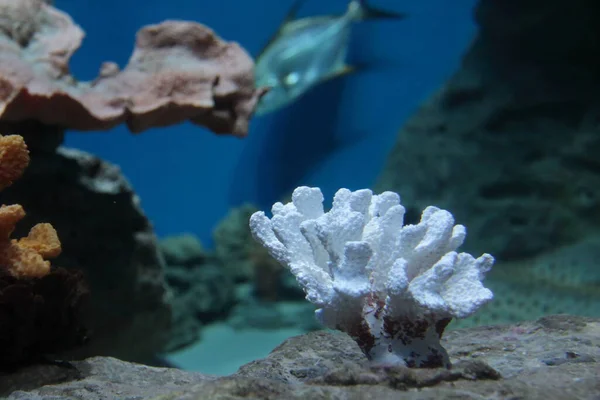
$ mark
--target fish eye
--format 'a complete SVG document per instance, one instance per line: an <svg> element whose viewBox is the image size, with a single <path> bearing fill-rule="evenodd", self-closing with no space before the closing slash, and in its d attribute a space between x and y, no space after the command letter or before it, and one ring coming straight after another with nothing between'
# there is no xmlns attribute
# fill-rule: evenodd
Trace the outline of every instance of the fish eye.
<svg viewBox="0 0 600 400"><path fill-rule="evenodd" d="M297 72L293 72L288 74L284 77L284 78L283 82L285 86L292 86L298 83L300 79L300 77L298 73Z"/></svg>

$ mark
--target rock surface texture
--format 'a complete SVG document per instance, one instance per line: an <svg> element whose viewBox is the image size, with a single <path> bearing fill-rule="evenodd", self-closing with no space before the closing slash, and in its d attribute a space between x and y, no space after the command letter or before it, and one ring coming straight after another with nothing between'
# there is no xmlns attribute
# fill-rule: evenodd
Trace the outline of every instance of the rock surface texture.
<svg viewBox="0 0 600 400"><path fill-rule="evenodd" d="M14 233L21 236L35 223L41 221L51 223L59 233L63 248L62 254L54 260L54 265L71 269L82 270L91 290L90 307L86 320L88 328L92 330L92 340L73 356L107 355L140 362L149 362L154 353L162 350L167 341L171 324L171 308L163 274L164 260L158 249L157 241L151 225L141 209L139 199L117 167L84 152L60 147L55 150L51 147L43 148L39 141L29 140L31 151L31 163L20 180L2 192L0 202L8 204L19 203L26 209L27 215Z"/></svg>
<svg viewBox="0 0 600 400"><path fill-rule="evenodd" d="M546 251L576 242L598 232L600 224L600 99L597 88L600 83L600 41L593 39L600 36L600 3L594 0L508 1L480 0L474 15L480 29L460 67L444 86L420 107L399 132L398 139L376 186L375 191L393 190L401 194L404 204L411 207L414 218L419 210L430 204L452 210L458 222L469 227L469 238L464 250L475 253L486 250L501 261L533 257Z"/></svg>
<svg viewBox="0 0 600 400"><path fill-rule="evenodd" d="M65 365L45 365L33 366L0 378L0 394L11 400L90 399L176 399L180 400L221 399L390 399L525 399L532 400L597 399L600 394L600 319L560 315L514 325L476 328L450 332L443 341L454 364L454 369L409 369L404 367L372 368L354 341L344 334L319 331L289 339L279 346L267 358L244 365L236 374L225 377L216 377L174 369L150 367L128 363L111 358L93 358Z"/></svg>
<svg viewBox="0 0 600 400"><path fill-rule="evenodd" d="M140 132L153 127L165 126L187 121L206 127L217 134L247 135L249 120L260 97L266 90L254 88L254 61L237 43L224 41L206 26L190 21L167 21L141 28L137 33L134 50L127 64L122 70L113 62L106 62L100 67L99 76L91 82L80 82L69 72L69 60L80 46L85 33L67 14L40 0L0 0L0 120L16 123L33 120L45 125L78 130L106 130L124 122L132 132Z"/></svg>

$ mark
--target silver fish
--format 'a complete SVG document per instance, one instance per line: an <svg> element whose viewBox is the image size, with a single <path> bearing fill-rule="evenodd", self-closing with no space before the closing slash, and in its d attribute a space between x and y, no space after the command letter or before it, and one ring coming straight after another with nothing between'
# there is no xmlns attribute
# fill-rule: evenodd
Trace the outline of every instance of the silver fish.
<svg viewBox="0 0 600 400"><path fill-rule="evenodd" d="M260 115L275 111L293 102L312 87L327 80L353 72L355 68L346 62L352 22L375 18L404 19L406 14L380 10L368 5L366 0L351 0L345 14L337 16L317 16L295 19L296 13L305 0L297 0L278 30L257 58L255 70L256 87L267 87L271 89L262 96L255 113Z"/></svg>

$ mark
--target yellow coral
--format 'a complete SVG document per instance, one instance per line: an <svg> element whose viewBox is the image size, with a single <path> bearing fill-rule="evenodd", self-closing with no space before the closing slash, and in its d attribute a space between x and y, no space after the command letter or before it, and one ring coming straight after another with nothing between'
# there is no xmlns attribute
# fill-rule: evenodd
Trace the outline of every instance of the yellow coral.
<svg viewBox="0 0 600 400"><path fill-rule="evenodd" d="M61 244L56 231L50 223L38 223L30 231L27 237L18 240L18 246L31 249L45 258L54 258L61 254Z"/></svg>
<svg viewBox="0 0 600 400"><path fill-rule="evenodd" d="M18 240L9 238L17 223L25 217L25 212L21 205L0 205L0 267L13 276L19 278L38 278L47 275L50 271L50 263L44 259L58 256L61 251L61 245L55 229L50 224L44 223L35 225L30 231L27 237ZM26 145L21 136L12 135L10 136L0 136L0 190L10 185L22 175L29 162L29 153Z"/></svg>
<svg viewBox="0 0 600 400"><path fill-rule="evenodd" d="M23 172L29 163L29 152L22 136L16 135L12 135L4 136L0 135L0 190L1 190L9 186L23 174Z"/></svg>
<svg viewBox="0 0 600 400"><path fill-rule="evenodd" d="M47 275L50 271L50 262L43 259L49 254L54 255L60 254L60 244L55 229L49 224L37 224L32 230L38 228L44 231L43 238L50 238L50 242L39 242L31 237L32 233L26 238L18 240L12 240L0 243L0 264L13 276L17 278L39 278ZM38 248L49 251L43 252L38 252Z"/></svg>
<svg viewBox="0 0 600 400"><path fill-rule="evenodd" d="M19 204L7 206L3 204L0 208L0 242L4 242L9 240L10 236L14 230L17 222L25 217L25 211Z"/></svg>

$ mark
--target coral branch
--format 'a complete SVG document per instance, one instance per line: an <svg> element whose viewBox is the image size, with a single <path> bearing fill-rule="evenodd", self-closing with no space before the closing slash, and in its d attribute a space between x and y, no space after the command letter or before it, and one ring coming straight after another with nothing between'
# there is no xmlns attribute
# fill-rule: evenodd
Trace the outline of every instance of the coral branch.
<svg viewBox="0 0 600 400"><path fill-rule="evenodd" d="M403 225L404 209L397 194L388 191L374 196L370 190L351 191L343 188L336 193L331 210L324 212L322 192L317 188L300 187L294 191L291 204L276 203L272 209L273 217L269 219L263 212L254 213L250 219L250 227L255 238L267 248L272 256L294 273L307 294L306 298L320 308L315 312L319 321L327 327L344 331L355 339L369 359L382 364L398 364L414 367L450 366L448 355L439 342L443 331L452 318L462 318L470 315L493 297L491 291L482 285L482 280L493 264L493 257L487 253L476 259L469 254L456 252L467 234L463 225L454 225L452 214L432 206L425 209L417 225Z"/></svg>

